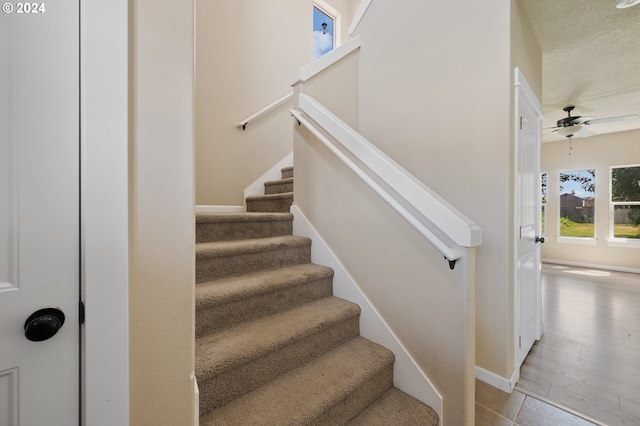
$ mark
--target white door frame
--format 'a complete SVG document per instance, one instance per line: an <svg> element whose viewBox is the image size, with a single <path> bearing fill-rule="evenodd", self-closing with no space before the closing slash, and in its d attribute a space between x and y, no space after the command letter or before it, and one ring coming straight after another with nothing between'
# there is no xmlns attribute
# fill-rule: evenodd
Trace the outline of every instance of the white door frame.
<svg viewBox="0 0 640 426"><path fill-rule="evenodd" d="M128 317L128 148L129 144L128 113L128 33L128 0L79 0L81 9L81 230L82 297L85 305L85 322L81 333L82 381L82 424L91 426L128 425L129 420Z"/></svg>
<svg viewBox="0 0 640 426"><path fill-rule="evenodd" d="M519 375L520 365L517 361L519 349L520 319L519 286L517 282L518 272L517 273L518 256L519 224L517 219L520 213L520 198L519 188L517 184L519 170L518 166L519 162L519 128L518 124L520 115L519 100L519 95L523 95L527 101L536 111L540 122L542 121L541 105L535 94L517 66L514 70L514 165L514 205L513 256L514 272L514 353L514 370L512 386L519 380ZM540 283L539 271L540 257L540 248L537 244L538 274L536 296L536 339L539 340L543 334L542 313L542 293ZM539 212L539 206L540 200L538 199L536 204ZM539 234L539 228L534 231Z"/></svg>

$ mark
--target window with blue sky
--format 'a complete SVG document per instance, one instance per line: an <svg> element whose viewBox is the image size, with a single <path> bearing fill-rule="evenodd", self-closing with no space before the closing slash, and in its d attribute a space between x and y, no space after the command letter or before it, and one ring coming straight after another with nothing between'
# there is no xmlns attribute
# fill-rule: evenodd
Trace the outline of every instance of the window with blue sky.
<svg viewBox="0 0 640 426"><path fill-rule="evenodd" d="M334 19L329 15L316 6L313 6L313 60L317 59L334 48Z"/></svg>

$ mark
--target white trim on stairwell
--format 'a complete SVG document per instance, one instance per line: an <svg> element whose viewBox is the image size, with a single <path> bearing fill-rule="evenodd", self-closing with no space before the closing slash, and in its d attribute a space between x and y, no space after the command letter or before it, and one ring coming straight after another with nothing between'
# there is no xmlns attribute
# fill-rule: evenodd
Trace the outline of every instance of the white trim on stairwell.
<svg viewBox="0 0 640 426"><path fill-rule="evenodd" d="M295 204L290 209L294 215L293 230L294 235L305 236L311 238L313 242L311 248L312 252L311 256L314 263L320 264L331 267L334 271L333 286L334 295L359 305L361 309L360 322L361 336L389 348L395 355L394 372L394 386L428 405L436 411L440 419L440 426L443 426L443 397L420 368L415 361L371 303L320 235Z"/></svg>
<svg viewBox="0 0 640 426"><path fill-rule="evenodd" d="M191 377L193 383L194 391L194 419L193 426L199 426L199 388L197 383L197 379L194 372L192 372Z"/></svg>
<svg viewBox="0 0 640 426"><path fill-rule="evenodd" d="M475 366L475 375L477 379L506 392L511 393L519 379L519 369L514 369L511 376L509 378L501 376L478 366Z"/></svg>
<svg viewBox="0 0 640 426"><path fill-rule="evenodd" d="M281 180L281 168L293 166L293 152L291 152L265 173L244 190L244 199L250 196L257 195L265 195L265 182L277 180Z"/></svg>
<svg viewBox="0 0 640 426"><path fill-rule="evenodd" d="M349 27L348 31L350 36L353 36L356 30L366 13L373 0L363 0L352 22Z"/></svg>

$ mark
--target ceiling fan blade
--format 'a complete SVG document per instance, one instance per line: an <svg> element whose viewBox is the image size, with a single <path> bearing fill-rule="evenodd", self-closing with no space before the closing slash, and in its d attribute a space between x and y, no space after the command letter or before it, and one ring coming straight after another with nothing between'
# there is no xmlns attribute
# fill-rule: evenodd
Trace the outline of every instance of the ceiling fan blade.
<svg viewBox="0 0 640 426"><path fill-rule="evenodd" d="M551 129L555 129L550 131L546 133L545 133L542 135L543 137L552 133L556 132L560 129L562 128L559 127L555 127L557 128L552 128L542 129L544 130Z"/></svg>
<svg viewBox="0 0 640 426"><path fill-rule="evenodd" d="M599 124L615 122L622 121L626 121L638 119L640 116L637 114L634 114L630 115L621 116L613 117L596 119L592 119L585 122L583 123L587 125L595 124Z"/></svg>

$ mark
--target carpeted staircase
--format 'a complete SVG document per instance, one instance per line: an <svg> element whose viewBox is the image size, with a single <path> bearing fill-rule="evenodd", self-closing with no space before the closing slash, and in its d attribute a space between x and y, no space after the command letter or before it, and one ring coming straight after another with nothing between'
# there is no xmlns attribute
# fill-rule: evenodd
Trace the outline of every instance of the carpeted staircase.
<svg viewBox="0 0 640 426"><path fill-rule="evenodd" d="M200 425L368 425L438 425L438 416L432 409L394 387L392 381L394 356L388 349L359 336L359 306L332 296L333 271L329 268L311 263L311 239L291 235L293 216L289 211L293 198L293 168L284 168L281 180L265 183L265 196L247 197L247 213L198 213L196 220L196 372L200 394Z"/></svg>

